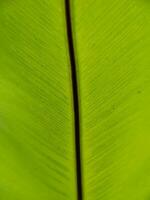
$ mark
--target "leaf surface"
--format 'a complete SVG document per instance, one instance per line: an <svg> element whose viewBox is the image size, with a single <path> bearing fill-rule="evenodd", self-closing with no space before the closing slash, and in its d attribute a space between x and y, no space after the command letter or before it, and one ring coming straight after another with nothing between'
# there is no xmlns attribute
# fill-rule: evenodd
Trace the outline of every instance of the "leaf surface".
<svg viewBox="0 0 150 200"><path fill-rule="evenodd" d="M83 198L78 200L146 200L150 199L150 104L150 4L148 0L124 0L120 1L106 0L70 0L71 4L70 9L77 76L80 122L82 188ZM75 129L74 124L75 116L73 106L74 102L71 75L71 69L65 12L65 1L59 0L25 0L8 1L2 0L0 4L0 200L77 200L77 181L75 137Z"/></svg>
<svg viewBox="0 0 150 200"><path fill-rule="evenodd" d="M79 75L82 124L83 166L84 199L89 200L148 200L150 197L150 120L150 55L150 4L148 1L136 0L131 1L125 0L97 0L93 1L89 0L76 0L73 4L73 15L75 38L75 45L76 49Z"/></svg>
<svg viewBox="0 0 150 200"><path fill-rule="evenodd" d="M16 0L14 1L2 1L0 4L0 45L1 43L0 52L0 164L0 199L3 200L57 200L76 199L75 177L74 140L73 122L70 71L66 37L64 7L61 1L57 0L53 1L43 0L45 1L35 0Z"/></svg>

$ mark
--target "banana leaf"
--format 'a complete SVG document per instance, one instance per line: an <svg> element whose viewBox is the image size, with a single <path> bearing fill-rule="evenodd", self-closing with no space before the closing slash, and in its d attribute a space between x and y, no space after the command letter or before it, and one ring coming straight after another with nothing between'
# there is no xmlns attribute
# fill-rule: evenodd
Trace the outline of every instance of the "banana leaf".
<svg viewBox="0 0 150 200"><path fill-rule="evenodd" d="M34 0L0 0L0 7L0 200L150 200L150 195L150 2L146 0L115 0Z"/></svg>

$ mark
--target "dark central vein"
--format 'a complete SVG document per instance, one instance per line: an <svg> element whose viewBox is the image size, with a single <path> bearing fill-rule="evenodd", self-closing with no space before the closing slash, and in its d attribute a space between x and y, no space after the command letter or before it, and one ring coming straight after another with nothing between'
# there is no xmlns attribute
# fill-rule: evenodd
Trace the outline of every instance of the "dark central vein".
<svg viewBox="0 0 150 200"><path fill-rule="evenodd" d="M70 0L65 0L65 6L66 18L67 34L69 51L71 68L72 87L73 95L73 99L74 117L75 137L75 143L76 161L76 165L77 183L77 194L78 200L83 200L82 183L81 163L81 158L80 139L80 128L79 109L79 102L78 91L77 78L76 65L74 48L73 39L72 28L71 17Z"/></svg>

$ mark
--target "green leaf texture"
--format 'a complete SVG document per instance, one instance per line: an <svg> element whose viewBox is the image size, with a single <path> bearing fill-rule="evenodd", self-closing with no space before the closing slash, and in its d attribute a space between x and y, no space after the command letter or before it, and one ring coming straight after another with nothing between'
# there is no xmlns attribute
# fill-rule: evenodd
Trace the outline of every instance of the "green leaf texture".
<svg viewBox="0 0 150 200"><path fill-rule="evenodd" d="M0 200L57 200L76 199L75 192L74 148L73 118L70 79L70 72L67 48L65 24L64 9L62 2L58 0L53 1L28 0L4 1L0 3L0 45L1 43L0 52Z"/></svg>
<svg viewBox="0 0 150 200"><path fill-rule="evenodd" d="M74 1L75 10L74 15L79 74L82 123L83 160L84 178L84 189L85 199L90 200L126 200L148 200L150 197L150 105L150 14L150 6L149 2L136 0L132 1L108 0L84 1Z"/></svg>
<svg viewBox="0 0 150 200"><path fill-rule="evenodd" d="M77 71L79 98L81 150L81 159L83 198L78 200L150 200L150 194L150 2L146 0L70 0L71 6L72 25ZM65 10L65 0L0 0L0 7L0 200L77 200L77 189L76 183L77 175L76 168L75 135L71 71L66 27Z"/></svg>

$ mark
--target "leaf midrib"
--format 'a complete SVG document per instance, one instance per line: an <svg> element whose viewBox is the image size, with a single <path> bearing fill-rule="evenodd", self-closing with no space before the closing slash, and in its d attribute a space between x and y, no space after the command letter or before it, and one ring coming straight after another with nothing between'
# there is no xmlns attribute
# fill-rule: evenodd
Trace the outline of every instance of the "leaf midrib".
<svg viewBox="0 0 150 200"><path fill-rule="evenodd" d="M71 15L70 0L65 0L65 9L66 23L67 39L68 43L68 47L70 62L71 72L72 90L73 102L74 120L74 124L75 142L75 148L76 166L76 175L77 181L76 179L77 185L77 199L79 200L83 200L82 181L81 161L81 157L80 136L80 118L79 101L78 88L77 75L76 68L77 70L76 63L73 38L72 28Z"/></svg>

